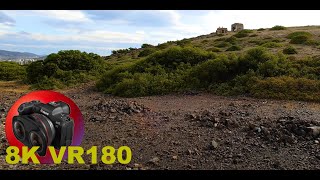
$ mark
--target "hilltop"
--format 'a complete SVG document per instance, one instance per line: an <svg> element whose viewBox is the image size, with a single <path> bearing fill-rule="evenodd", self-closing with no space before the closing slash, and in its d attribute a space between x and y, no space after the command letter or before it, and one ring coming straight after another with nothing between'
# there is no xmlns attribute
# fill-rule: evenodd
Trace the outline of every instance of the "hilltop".
<svg viewBox="0 0 320 180"><path fill-rule="evenodd" d="M13 60L17 59L34 58L38 58L41 56L32 53L26 52L18 52L12 51L0 50L0 60Z"/></svg>
<svg viewBox="0 0 320 180"><path fill-rule="evenodd" d="M228 54L233 53L240 54L253 47L265 47L272 53L282 52L287 46L291 46L298 50L296 54L289 55L296 58L303 58L307 56L316 56L320 55L320 26L305 26L301 27L285 27L285 29L279 30L272 30L272 28L264 28L248 30L245 30L242 37L236 35L242 33L229 31L227 34L218 34L214 33L177 41L171 41L154 46L145 44L142 48L136 49L132 48L115 51L112 55L106 57L106 58L110 64L119 64L127 62L132 62L145 57L143 54L139 55L143 51L150 48L156 50L160 50L176 46L188 46L195 47L214 52L218 54ZM297 32L302 32L309 32L312 35L313 43L307 44L293 44L289 42L292 40L287 37L290 33ZM239 46L232 51L232 46Z"/></svg>

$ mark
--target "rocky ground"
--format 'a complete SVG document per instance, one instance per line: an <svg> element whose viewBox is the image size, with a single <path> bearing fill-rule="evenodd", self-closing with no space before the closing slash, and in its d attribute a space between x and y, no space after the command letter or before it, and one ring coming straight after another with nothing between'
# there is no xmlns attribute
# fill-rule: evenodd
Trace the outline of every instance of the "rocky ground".
<svg viewBox="0 0 320 180"><path fill-rule="evenodd" d="M5 163L5 149L7 145L3 129L5 116L11 105L21 96L26 93L8 92L0 93L0 115L1 119L0 134L0 169L123 169L127 170L136 169L142 170L155 169L207 169L211 170L218 169L313 169L320 170L320 110L320 104L294 101L281 101L257 99L242 97L229 98L203 93L193 93L134 98L121 98L105 95L96 91L90 85L62 92L75 101L81 110L85 120L85 134L82 145L86 150L95 145L101 148L108 145L116 147L127 145L132 149L133 155L131 163L127 165L116 164L108 165L101 163L97 165L69 165L65 162L60 165L9 165ZM90 163L89 156L85 156L85 161Z"/></svg>

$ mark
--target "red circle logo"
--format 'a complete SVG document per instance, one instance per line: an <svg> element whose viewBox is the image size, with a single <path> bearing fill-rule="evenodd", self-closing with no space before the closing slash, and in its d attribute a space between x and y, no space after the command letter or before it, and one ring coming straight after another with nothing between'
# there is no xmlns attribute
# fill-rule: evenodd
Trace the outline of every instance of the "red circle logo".
<svg viewBox="0 0 320 180"><path fill-rule="evenodd" d="M26 146L22 142L18 140L14 134L13 129L12 123L14 117L19 115L18 110L21 104L26 103L33 101L39 101L44 104L52 102L57 102L61 101L69 105L70 111L69 117L72 118L74 123L73 128L73 134L72 141L70 146L78 146L81 144L84 134L84 123L82 115L79 108L77 106L72 100L60 93L52 91L42 90L40 91L35 91L28 94L22 97L16 101L9 111L6 120L5 128L6 136L10 146L15 146L19 148L21 157L22 146ZM43 156L39 156L37 153L35 154L39 160L41 164L52 164L53 162L51 155L47 147L46 154ZM63 159L67 159L67 152L66 152ZM56 149L57 155L60 151Z"/></svg>

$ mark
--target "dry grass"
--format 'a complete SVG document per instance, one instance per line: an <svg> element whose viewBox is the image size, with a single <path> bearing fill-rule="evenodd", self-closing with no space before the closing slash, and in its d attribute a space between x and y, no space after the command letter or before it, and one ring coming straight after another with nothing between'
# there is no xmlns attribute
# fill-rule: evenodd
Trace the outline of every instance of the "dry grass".
<svg viewBox="0 0 320 180"><path fill-rule="evenodd" d="M16 81L0 81L0 92L13 92L20 93L29 92L30 90L30 86L28 85L26 85Z"/></svg>

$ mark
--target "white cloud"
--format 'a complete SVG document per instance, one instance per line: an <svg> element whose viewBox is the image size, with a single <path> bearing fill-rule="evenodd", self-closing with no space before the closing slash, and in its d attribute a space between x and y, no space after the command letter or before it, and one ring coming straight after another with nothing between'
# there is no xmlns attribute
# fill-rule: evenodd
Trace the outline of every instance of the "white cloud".
<svg viewBox="0 0 320 180"><path fill-rule="evenodd" d="M65 21L82 22L87 22L91 20L86 16L86 15L84 12L75 10L39 10L35 11L32 12L34 12L48 17Z"/></svg>
<svg viewBox="0 0 320 180"><path fill-rule="evenodd" d="M137 33L126 33L107 31L101 30L98 30L94 31L85 31L80 33L74 34L54 35L50 34L32 33L28 34L30 35L24 35L25 38L27 38L38 41L57 42L69 41L80 42L86 41L90 42L109 43L143 43L144 35L145 34Z"/></svg>
<svg viewBox="0 0 320 180"><path fill-rule="evenodd" d="M30 44L25 45L23 44L16 44L4 43L0 43L0 46L11 47L17 47L34 48L40 49L43 48L54 48L71 49L91 49L93 48L97 50L115 50L120 48L112 47L106 47L98 46L80 45L42 45L42 46Z"/></svg>

